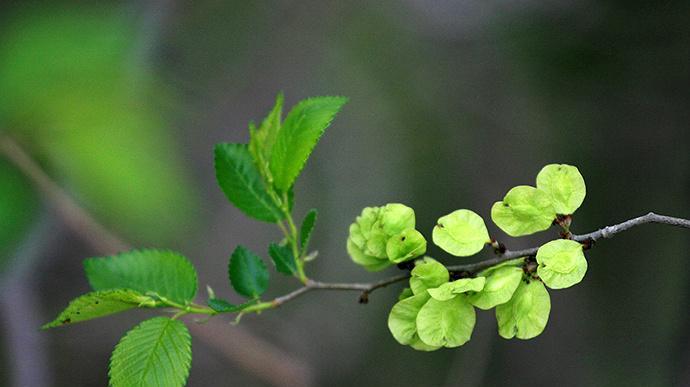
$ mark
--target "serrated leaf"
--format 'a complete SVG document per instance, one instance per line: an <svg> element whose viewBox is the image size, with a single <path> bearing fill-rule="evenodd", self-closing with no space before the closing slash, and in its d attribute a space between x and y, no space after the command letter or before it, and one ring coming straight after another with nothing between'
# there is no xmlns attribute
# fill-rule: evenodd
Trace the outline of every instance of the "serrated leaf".
<svg viewBox="0 0 690 387"><path fill-rule="evenodd" d="M470 301L474 306L483 310L487 310L504 303L509 302L523 277L523 270L519 267L509 266L505 266L494 270L490 271L486 278L484 288L479 292L470 296Z"/></svg>
<svg viewBox="0 0 690 387"><path fill-rule="evenodd" d="M473 255L481 251L485 244L490 242L490 238L484 222L481 216L470 210L460 209L438 219L437 224L433 230L433 239L434 243L450 254L461 257Z"/></svg>
<svg viewBox="0 0 690 387"><path fill-rule="evenodd" d="M465 297L456 297L446 301L440 301L432 298L428 300L424 306L420 309L416 319L417 333L422 342L430 346L451 348L460 346L469 341L476 321L476 316L474 308L466 301Z"/></svg>
<svg viewBox="0 0 690 387"><path fill-rule="evenodd" d="M554 289L561 289L570 287L582 281L587 270L587 261L584 255L582 245L576 241L560 239L548 242L539 248L536 257L538 263L537 274L548 287Z"/></svg>
<svg viewBox="0 0 690 387"><path fill-rule="evenodd" d="M302 222L300 229L300 249L305 252L308 250L309 244L314 227L317 219L318 213L317 209L311 209L305 216Z"/></svg>
<svg viewBox="0 0 690 387"><path fill-rule="evenodd" d="M464 278L443 284L436 288L432 288L427 290L431 297L440 301L446 301L456 297L460 294L471 292L478 292L482 290L485 284L485 277L478 277L476 278Z"/></svg>
<svg viewBox="0 0 690 387"><path fill-rule="evenodd" d="M251 298L256 298L263 294L268 285L269 275L268 271L264 263L259 257L243 246L238 246L233 252L229 262L229 278L233 287L238 294Z"/></svg>
<svg viewBox="0 0 690 387"><path fill-rule="evenodd" d="M530 186L518 186L511 189L506 195L503 200L495 203L491 210L492 219L496 225L509 235L514 237L532 234L549 228L556 217L556 213L552 205L550 197L545 192Z"/></svg>
<svg viewBox="0 0 690 387"><path fill-rule="evenodd" d="M141 306L146 306L150 307L156 305L155 300L140 293L133 290L125 289L117 289L113 290L98 291L85 294L71 301L67 307L58 315L56 319L42 326L42 329L51 328L93 319L117 313Z"/></svg>
<svg viewBox="0 0 690 387"><path fill-rule="evenodd" d="M547 324L551 306L549 294L542 282L535 280L531 280L528 284L521 282L510 301L496 307L496 316L498 325L499 335L507 339L515 337L522 339L530 339L537 336L542 333Z"/></svg>
<svg viewBox="0 0 690 387"><path fill-rule="evenodd" d="M293 275L297 273L297 264L292 250L289 246L285 245L280 245L272 242L269 246L269 253L275 266L277 271L281 273L289 275Z"/></svg>
<svg viewBox="0 0 690 387"><path fill-rule="evenodd" d="M219 313L227 313L238 312L242 310L247 307L257 303L257 300L251 300L247 302L237 305L231 303L225 300L215 298L211 298L207 301L207 305L215 311Z"/></svg>
<svg viewBox="0 0 690 387"><path fill-rule="evenodd" d="M394 305L389 315L388 322L389 329L394 338L401 344L406 345L410 344L413 340L417 333L416 321L417 315L422 307L431 297L427 294L419 294L401 300Z"/></svg>
<svg viewBox="0 0 690 387"><path fill-rule="evenodd" d="M551 164L542 168L536 179L537 188L545 192L550 196L554 209L556 213L566 215L574 213L582 204L586 195L586 186L584 180L577 167L565 164Z"/></svg>
<svg viewBox="0 0 690 387"><path fill-rule="evenodd" d="M282 108L284 99L283 94L279 93L276 98L274 106L267 116L262 122L259 128L255 128L253 124L250 124L250 133L249 150L260 172L268 182L272 180L270 173L269 164L270 159L274 142L281 125Z"/></svg>
<svg viewBox="0 0 690 387"><path fill-rule="evenodd" d="M247 215L258 220L274 223L284 218L284 214L269 194L259 171L253 160L246 144L222 143L215 146L215 169L217 181L222 190L231 203Z"/></svg>
<svg viewBox="0 0 690 387"><path fill-rule="evenodd" d="M85 259L84 264L85 272L90 284L94 290L125 289L131 289L146 295L151 292L175 302L185 304L193 299L197 291L197 274L189 260L180 254L171 251L151 249L147 250L136 250L109 257Z"/></svg>
<svg viewBox="0 0 690 387"><path fill-rule="evenodd" d="M426 253L427 243L423 235L418 231L414 229L408 229L388 239L386 246L386 254L389 260L395 263L399 263L413 259Z"/></svg>
<svg viewBox="0 0 690 387"><path fill-rule="evenodd" d="M342 106L347 102L347 98L341 97L316 97L301 101L289 112L276 138L270 162L270 168L275 187L283 191L290 188L301 171L317 142Z"/></svg>
<svg viewBox="0 0 690 387"><path fill-rule="evenodd" d="M412 292L416 295L426 293L427 289L432 288L436 288L449 281L449 273L445 266L432 258L428 257L424 257L423 259L415 262L415 266L411 272L410 285Z"/></svg>
<svg viewBox="0 0 690 387"><path fill-rule="evenodd" d="M179 387L184 386L188 377L191 364L191 338L187 327L180 321L164 317L157 317L145 321L129 331L118 343L111 357L109 374L111 387Z"/></svg>

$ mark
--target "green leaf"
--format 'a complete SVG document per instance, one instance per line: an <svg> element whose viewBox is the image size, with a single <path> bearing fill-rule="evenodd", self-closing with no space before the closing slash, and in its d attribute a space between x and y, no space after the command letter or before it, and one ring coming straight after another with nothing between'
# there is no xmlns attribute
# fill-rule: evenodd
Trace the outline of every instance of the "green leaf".
<svg viewBox="0 0 690 387"><path fill-rule="evenodd" d="M456 297L460 294L471 292L479 292L484 288L485 282L485 277L479 277L477 278L464 278L443 284L436 288L432 288L427 290L431 297L439 301L446 301Z"/></svg>
<svg viewBox="0 0 690 387"><path fill-rule="evenodd" d="M268 285L269 275L268 271L263 261L256 255L243 246L237 246L232 255L229 262L229 278L232 285L237 293L250 298L256 298L263 294Z"/></svg>
<svg viewBox="0 0 690 387"><path fill-rule="evenodd" d="M430 298L428 294L420 294L401 300L394 305L389 315L388 322L389 329L395 339L401 344L406 345L412 342L417 332L416 319L419 312L422 307Z"/></svg>
<svg viewBox="0 0 690 387"><path fill-rule="evenodd" d="M510 236L521 236L531 234L548 229L556 217L556 213L551 203L550 197L545 192L530 186L518 186L511 189L506 195L503 200L495 203L492 208L491 215L494 223Z"/></svg>
<svg viewBox="0 0 690 387"><path fill-rule="evenodd" d="M583 251L582 245L577 241L559 239L549 242L540 247L537 253L536 259L538 263L537 274L548 287L554 289L558 289L567 288L578 283L583 279L588 267Z"/></svg>
<svg viewBox="0 0 690 387"><path fill-rule="evenodd" d="M341 97L316 97L301 101L289 112L276 138L270 161L270 168L274 181L275 187L284 191L291 187L304 166L315 145L342 106L347 102L347 98Z"/></svg>
<svg viewBox="0 0 690 387"><path fill-rule="evenodd" d="M289 246L285 245L280 245L272 242L269 246L269 253L278 272L289 275L293 275L297 273L297 266L294 255L292 250Z"/></svg>
<svg viewBox="0 0 690 387"><path fill-rule="evenodd" d="M483 219L473 211L462 209L451 213L438 219L437 224L433 230L433 239L434 243L450 254L461 257L473 255L481 251L485 244L490 242L490 238Z"/></svg>
<svg viewBox="0 0 690 387"><path fill-rule="evenodd" d="M415 266L411 272L410 285L411 290L415 295L422 294L427 294L427 289L432 288L436 288L449 281L449 273L445 266L432 258L428 257L424 257L423 259L415 262Z"/></svg>
<svg viewBox="0 0 690 387"><path fill-rule="evenodd" d="M225 300L221 299L214 298L210 298L207 302L208 306L218 313L227 313L238 312L249 306L257 303L257 300L251 300L247 302L237 305L231 303Z"/></svg>
<svg viewBox="0 0 690 387"><path fill-rule="evenodd" d="M496 307L496 315L499 333L504 338L509 339L515 337L522 339L530 339L537 336L543 331L547 324L551 306L549 294L541 281L533 280L528 283L521 282L510 301Z"/></svg>
<svg viewBox="0 0 690 387"><path fill-rule="evenodd" d="M109 257L85 259L84 264L85 271L93 290L126 289L131 289L143 294L151 292L175 302L185 304L193 299L197 291L197 275L194 268L187 258L175 252L164 250L136 250Z"/></svg>
<svg viewBox="0 0 690 387"><path fill-rule="evenodd" d="M416 318L417 332L421 340L426 344L431 346L446 347L451 348L460 346L469 341L476 321L476 316L474 308L466 301L465 297L456 297L446 301L440 301L432 298L421 308Z"/></svg>
<svg viewBox="0 0 690 387"><path fill-rule="evenodd" d="M318 212L316 209L311 209L305 216L302 222L300 229L300 249L305 252L308 250L311 235L316 223Z"/></svg>
<svg viewBox="0 0 690 387"><path fill-rule="evenodd" d="M423 235L418 231L414 229L408 229L388 239L386 246L386 253L389 260L395 263L403 262L417 257L423 255L426 251L427 243Z"/></svg>
<svg viewBox="0 0 690 387"><path fill-rule="evenodd" d="M266 118L262 122L258 129L252 124L250 124L250 133L249 150L263 177L268 181L272 181L272 176L270 175L269 162L271 158L272 149L277 135L280 129L282 110L284 98L282 93L279 93L276 98L276 103Z"/></svg>
<svg viewBox="0 0 690 387"><path fill-rule="evenodd" d="M135 386L178 387L184 386L188 377L191 364L191 339L188 329L181 321L163 317L155 317L141 323L126 334L117 345L111 356L109 376L111 387L131 387Z"/></svg>
<svg viewBox="0 0 690 387"><path fill-rule="evenodd" d="M545 192L550 196L554 209L556 213L566 215L574 213L582 204L586 195L586 186L584 180L577 167L565 164L551 164L544 167L537 176L536 180L537 188Z"/></svg>
<svg viewBox="0 0 690 387"><path fill-rule="evenodd" d="M479 292L470 296L470 301L474 306L483 310L487 310L510 301L523 276L523 270L519 267L509 266L505 266L489 272L486 278L486 282L483 289Z"/></svg>
<svg viewBox="0 0 690 387"><path fill-rule="evenodd" d="M229 200L246 215L262 221L271 222L276 222L284 218L284 214L269 194L258 170L245 144L224 143L215 145L215 165L216 177L219 185Z"/></svg>
<svg viewBox="0 0 690 387"><path fill-rule="evenodd" d="M156 306L155 300L140 293L129 289L113 289L115 290L98 291L85 294L75 299L60 313L56 319L42 326L42 329L51 328L93 319L117 313L141 306L145 306L149 307Z"/></svg>

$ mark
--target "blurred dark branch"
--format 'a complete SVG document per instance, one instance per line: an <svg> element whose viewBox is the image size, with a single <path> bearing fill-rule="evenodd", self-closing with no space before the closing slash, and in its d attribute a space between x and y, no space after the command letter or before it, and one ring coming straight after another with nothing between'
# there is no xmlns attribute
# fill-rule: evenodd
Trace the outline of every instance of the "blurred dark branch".
<svg viewBox="0 0 690 387"><path fill-rule="evenodd" d="M308 386L314 384L313 373L310 367L290 354L286 353L267 342L240 328L232 329L219 329L226 325L219 321L213 321L204 326L189 324L191 331L208 346L215 349L228 360L268 383L275 386ZM74 201L72 197L60 187L22 147L12 138L5 134L0 133L0 154L5 156L11 162L31 181L73 233L82 237L93 249L101 254L108 255L121 251L130 250L132 247L98 222L91 214Z"/></svg>
<svg viewBox="0 0 690 387"><path fill-rule="evenodd" d="M59 216L74 233L81 236L94 250L110 254L119 251L128 250L130 246L99 223L84 209L77 204L59 185L48 176L37 162L12 138L4 134L0 134L0 152L11 162L35 185L37 189L52 206Z"/></svg>

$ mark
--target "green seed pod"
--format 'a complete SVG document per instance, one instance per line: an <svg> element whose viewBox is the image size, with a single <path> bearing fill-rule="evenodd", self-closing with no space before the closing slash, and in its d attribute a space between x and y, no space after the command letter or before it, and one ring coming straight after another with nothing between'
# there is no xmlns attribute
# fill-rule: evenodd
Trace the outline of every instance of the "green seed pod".
<svg viewBox="0 0 690 387"><path fill-rule="evenodd" d="M413 209L401 204L394 203L379 207L366 207L350 227L350 232L347 242L347 250L353 261L363 266L368 270L373 271L380 270L392 264L416 257L423 254L426 249L426 240L419 233L414 230L415 224L415 215ZM400 237L400 241L390 244L390 255L388 250L389 241L394 237Z"/></svg>
<svg viewBox="0 0 690 387"><path fill-rule="evenodd" d="M395 263L403 262L417 257L423 255L426 251L427 244L425 239L421 233L414 229L408 229L388 239L386 247L386 252L389 260Z"/></svg>

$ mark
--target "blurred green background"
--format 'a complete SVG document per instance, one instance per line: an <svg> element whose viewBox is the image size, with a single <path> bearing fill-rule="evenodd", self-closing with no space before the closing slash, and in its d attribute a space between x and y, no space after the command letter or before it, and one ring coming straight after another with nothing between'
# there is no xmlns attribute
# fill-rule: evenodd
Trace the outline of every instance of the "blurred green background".
<svg viewBox="0 0 690 387"><path fill-rule="evenodd" d="M363 206L402 201L416 209L419 228L429 235L436 218L458 208L470 208L488 218L490 206L512 186L531 183L542 165L558 161L578 165L588 185L588 196L575 219L574 232L583 233L651 211L690 218L690 2L584 1L300 1L166 1L142 2L3 2L0 6L0 131L18 141L56 182L103 223L136 246L174 247L189 256L199 269L200 282L228 295L225 267L229 253L240 242L259 252L279 235L273 227L252 221L228 204L213 178L212 145L222 141L247 142L247 122L263 118L279 89L285 92L287 105L312 95L341 94L351 99L321 142L296 187L296 216L315 206L321 211L313 242L321 257L307 268L314 278L332 281L369 281L388 274L368 274L350 262L345 253L346 229ZM481 386L485 385L634 386L690 385L690 232L651 224L599 243L588 255L590 269L582 285L552 293L552 313L545 333L531 341L503 340L497 334L493 312L480 312L472 341L458 349L423 354L397 344L386 329L386 318L399 290L387 289L373 295L368 306L357 305L355 293L312 293L283 308L243 319L240 329L255 335L305 366L312 386ZM0 157L0 274L1 326L0 386L106 386L108 356L121 335L143 317L135 312L39 334L36 329L89 286L81 272L81 259L99 254L73 232L12 164ZM296 380L271 381L196 337L189 386L298 385ZM512 248L528 247L552 235L511 240L490 224L490 232ZM275 278L268 293L278 295L296 286L291 278ZM237 353L251 349L238 340ZM436 247L429 254L443 257Z"/></svg>

